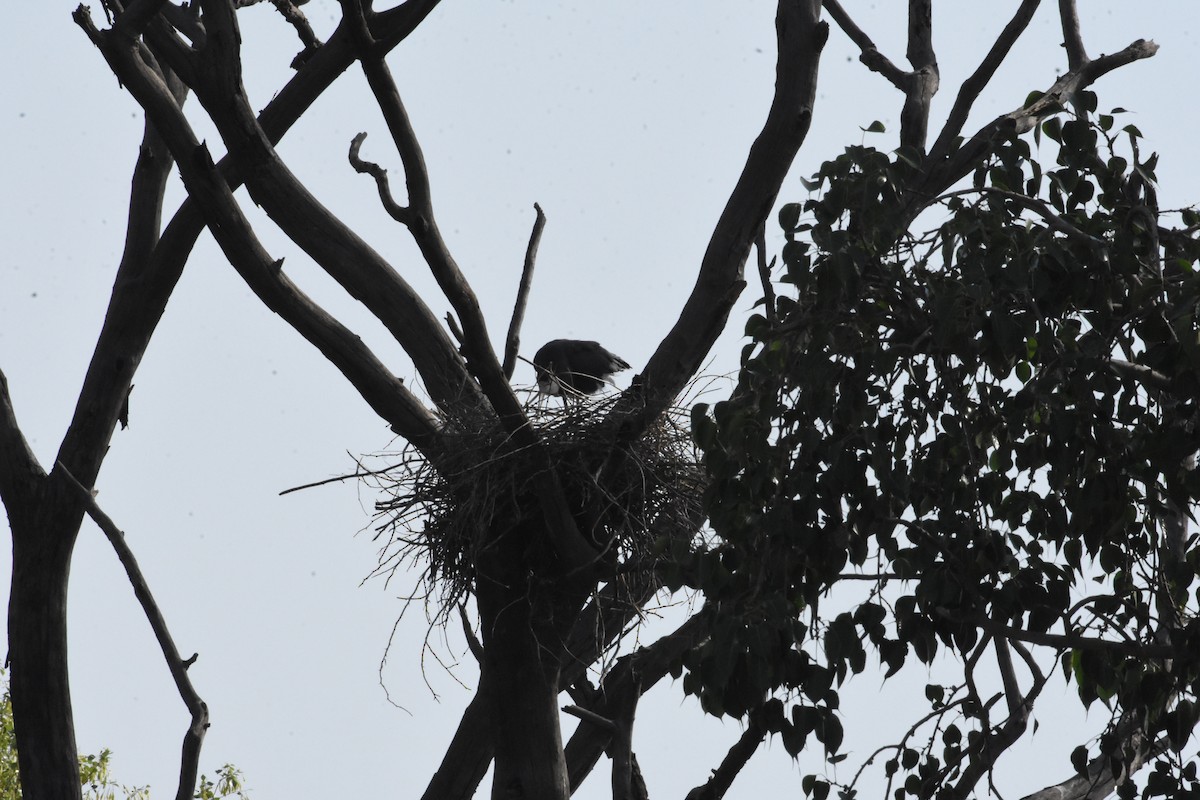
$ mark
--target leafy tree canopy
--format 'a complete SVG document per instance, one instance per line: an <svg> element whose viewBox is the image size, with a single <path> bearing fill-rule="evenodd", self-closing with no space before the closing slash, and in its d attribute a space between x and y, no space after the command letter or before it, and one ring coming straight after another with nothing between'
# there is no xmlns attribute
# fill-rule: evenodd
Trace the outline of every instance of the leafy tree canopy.
<svg viewBox="0 0 1200 800"><path fill-rule="evenodd" d="M962 672L954 685L927 685L930 713L880 763L893 797L963 796L1023 732L1039 692L1062 671L1086 707L1098 700L1111 711L1111 723L1098 741L1080 741L1071 761L1081 780L1115 782L1124 798L1138 791L1123 771L1157 755L1141 796L1183 797L1199 792L1195 764L1180 756L1200 714L1200 623L1196 619L1200 551L1186 526L1200 490L1194 464L1200 348L1197 212L1164 212L1155 199L1157 156L1144 154L1140 130L1119 122L1121 110L1096 115L1096 96L1083 93L1076 116L1047 120L1027 136L1006 135L964 188L933 198L920 197L921 155L905 146L889 154L868 146L852 146L806 181L810 199L784 206L778 218L787 238L778 285L767 283L761 311L749 321L739 381L731 400L694 409L694 431L713 481L706 497L716 541L680 557L670 582L702 590L713 625L710 641L680 659L685 685L712 713L754 717L796 755L816 738L833 762L842 760L839 689L875 655L889 678L909 666L923 670L944 650L956 656ZM981 660L997 663L1005 704L974 677ZM804 785L819 800L831 785L815 774ZM840 788L853 797L858 773Z"/></svg>

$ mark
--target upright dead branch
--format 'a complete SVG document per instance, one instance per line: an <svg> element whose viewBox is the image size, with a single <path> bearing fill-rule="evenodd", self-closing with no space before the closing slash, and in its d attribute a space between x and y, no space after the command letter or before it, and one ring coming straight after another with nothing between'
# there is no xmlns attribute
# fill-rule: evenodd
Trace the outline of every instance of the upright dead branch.
<svg viewBox="0 0 1200 800"><path fill-rule="evenodd" d="M534 203L536 216L527 247L524 264L512 315L505 342L503 370L506 379L510 381L514 373L520 347L520 334L532 282L537 253L546 221L545 215L539 204Z"/></svg>

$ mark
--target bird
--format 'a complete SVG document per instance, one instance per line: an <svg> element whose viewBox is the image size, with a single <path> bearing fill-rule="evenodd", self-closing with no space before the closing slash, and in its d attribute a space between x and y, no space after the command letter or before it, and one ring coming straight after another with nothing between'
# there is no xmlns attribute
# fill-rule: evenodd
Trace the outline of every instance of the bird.
<svg viewBox="0 0 1200 800"><path fill-rule="evenodd" d="M539 391L545 394L564 396L568 394L589 395L597 393L613 374L629 368L629 364L594 341L587 340L555 339L542 346L536 353L533 359Z"/></svg>

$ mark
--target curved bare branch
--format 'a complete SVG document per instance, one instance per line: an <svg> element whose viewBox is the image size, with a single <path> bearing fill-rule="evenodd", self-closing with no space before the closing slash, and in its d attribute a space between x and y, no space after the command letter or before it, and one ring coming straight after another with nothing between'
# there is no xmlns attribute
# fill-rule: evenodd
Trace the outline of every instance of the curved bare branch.
<svg viewBox="0 0 1200 800"><path fill-rule="evenodd" d="M715 227L701 264L695 285L678 319L612 413L624 438L632 438L666 410L698 370L725 324L733 305L745 285L743 269L756 234L769 213L783 181L808 131L814 107L819 59L828 35L828 24L820 20L820 0L780 0L776 20L778 50L775 93L764 127L751 147L746 164Z"/></svg>

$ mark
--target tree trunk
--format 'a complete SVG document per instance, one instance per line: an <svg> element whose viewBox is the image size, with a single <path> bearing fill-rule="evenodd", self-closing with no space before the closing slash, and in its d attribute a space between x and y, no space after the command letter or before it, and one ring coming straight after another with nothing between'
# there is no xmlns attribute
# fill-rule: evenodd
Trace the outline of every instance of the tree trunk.
<svg viewBox="0 0 1200 800"><path fill-rule="evenodd" d="M483 640L482 686L487 685L494 746L493 800L569 800L570 789L560 725L559 702L560 671L566 651L565 643L592 585L591 576L568 578L554 558L543 525L524 521L497 534L479 557L475 590ZM525 518L540 520L542 515L536 511Z"/></svg>
<svg viewBox="0 0 1200 800"><path fill-rule="evenodd" d="M80 513L66 502L43 491L52 478L42 481L42 491L20 510L8 509L13 538L13 569L8 620L12 700L23 800L81 800L81 788L68 677L67 648L67 591L71 554L80 523Z"/></svg>
<svg viewBox="0 0 1200 800"><path fill-rule="evenodd" d="M494 688L490 693L494 736L495 767L491 797L495 800L567 800L571 794L563 749L558 708L558 673L561 660L561 642L547 619L538 620L539 609L546 609L546 598L529 581L505 585L493 580L480 579L477 598L483 628L485 680Z"/></svg>

